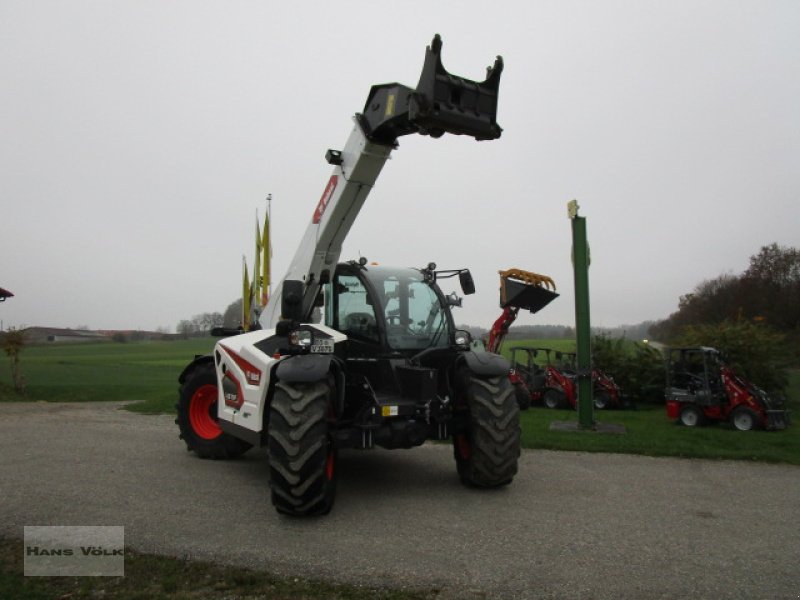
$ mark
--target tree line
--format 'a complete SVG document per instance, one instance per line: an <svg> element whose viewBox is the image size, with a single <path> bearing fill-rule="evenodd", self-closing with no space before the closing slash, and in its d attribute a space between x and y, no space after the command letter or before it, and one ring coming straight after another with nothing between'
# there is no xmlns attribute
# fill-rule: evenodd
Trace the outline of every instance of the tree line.
<svg viewBox="0 0 800 600"><path fill-rule="evenodd" d="M772 244L762 247L758 253L750 257L750 263L747 269L739 275L726 274L699 283L692 292L681 297L677 311L649 329L652 337L674 346L711 346L722 352L727 363L746 378L769 391L782 392L788 383L787 368L800 366L800 249Z"/></svg>
<svg viewBox="0 0 800 600"><path fill-rule="evenodd" d="M198 314L188 319L181 320L176 327L176 332L185 338L209 335L211 331L214 327L222 327L235 329L240 326L241 322L242 308L242 299L239 298L228 305L223 313L217 312L206 312Z"/></svg>
<svg viewBox="0 0 800 600"><path fill-rule="evenodd" d="M678 338L687 327L716 324L728 321L734 322L747 321L767 327L790 338L798 339L800 335L800 249L772 244L762 247L756 255L750 256L750 266L740 275L725 274L698 284L692 292L681 297L677 311L664 320L650 327L652 335L664 341Z"/></svg>

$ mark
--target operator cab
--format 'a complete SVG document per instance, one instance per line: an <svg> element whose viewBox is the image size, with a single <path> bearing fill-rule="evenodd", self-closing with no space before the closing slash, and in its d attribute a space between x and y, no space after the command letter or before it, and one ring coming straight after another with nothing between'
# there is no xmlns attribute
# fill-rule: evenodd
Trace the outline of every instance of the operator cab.
<svg viewBox="0 0 800 600"><path fill-rule="evenodd" d="M703 347L694 348L671 348L668 353L667 386L669 394L676 397L693 397L696 402L705 405L711 405L725 402L726 398L720 375L722 361L719 352L713 348Z"/></svg>
<svg viewBox="0 0 800 600"><path fill-rule="evenodd" d="M448 306L449 302L436 283L434 272L426 269L385 267L352 261L338 265L333 281L327 286L325 297L325 324L347 335L350 341L350 355L362 354L372 356L383 352L412 356L424 350L451 346L454 342L454 325Z"/></svg>

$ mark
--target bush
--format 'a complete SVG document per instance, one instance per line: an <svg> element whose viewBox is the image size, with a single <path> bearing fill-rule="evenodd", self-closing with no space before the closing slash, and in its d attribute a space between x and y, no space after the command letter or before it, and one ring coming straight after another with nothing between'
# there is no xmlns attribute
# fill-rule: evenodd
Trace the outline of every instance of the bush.
<svg viewBox="0 0 800 600"><path fill-rule="evenodd" d="M677 341L680 346L710 346L720 351L725 362L744 378L769 392L784 393L788 384L788 368L792 362L793 356L787 347L784 335L765 325L744 321L724 321L720 323L689 326L683 330Z"/></svg>
<svg viewBox="0 0 800 600"><path fill-rule="evenodd" d="M630 342L622 338L613 339L604 335L598 335L592 339L592 356L593 366L613 377L624 393L628 394L634 402L664 402L665 375L663 357L660 351L646 343Z"/></svg>

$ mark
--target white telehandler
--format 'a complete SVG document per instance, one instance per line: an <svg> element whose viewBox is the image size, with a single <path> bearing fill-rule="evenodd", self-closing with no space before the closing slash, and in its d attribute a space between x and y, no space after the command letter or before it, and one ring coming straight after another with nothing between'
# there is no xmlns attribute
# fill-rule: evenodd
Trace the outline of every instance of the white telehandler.
<svg viewBox="0 0 800 600"><path fill-rule="evenodd" d="M441 38L437 35L426 51L424 67L416 90L396 83L373 86L343 150L325 153L333 170L283 281L277 286L259 320L261 329L219 340L212 355L198 357L181 372L177 422L188 449L204 458L235 458L254 446L268 448L272 504L281 513L298 516L328 513L334 503L337 474L337 452L341 449L410 448L431 440L452 440L458 475L465 485L494 488L511 482L516 472L520 440L519 411L508 377L509 363L498 355L471 349L469 333L455 330L450 308L462 302L455 294L444 296L436 280L458 276L464 295L475 291L468 269L438 270L433 262L422 268L393 268L368 264L365 259L339 263L342 244L384 165L402 135L417 133L437 138L446 133L466 135L479 140L497 139L502 131L496 121L499 82L504 63L499 56L481 83L449 74L441 64ZM322 322L313 322L314 315L323 314Z"/></svg>

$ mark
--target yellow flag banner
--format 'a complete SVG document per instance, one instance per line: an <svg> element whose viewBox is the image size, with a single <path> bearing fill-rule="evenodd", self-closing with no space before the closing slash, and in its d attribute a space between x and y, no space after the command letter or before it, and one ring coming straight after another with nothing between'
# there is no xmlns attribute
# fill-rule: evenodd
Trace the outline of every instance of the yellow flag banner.
<svg viewBox="0 0 800 600"><path fill-rule="evenodd" d="M262 259L261 233L258 220L258 215L256 215L255 242L255 250L254 269L252 285L252 304L251 309L254 310L260 308L261 292L263 282L261 279L261 257Z"/></svg>
<svg viewBox="0 0 800 600"><path fill-rule="evenodd" d="M270 279L271 275L270 270L271 254L269 212L267 211L265 217L261 243L262 257L261 270L261 293L260 300L262 308L266 306L269 298L270 284Z"/></svg>
<svg viewBox="0 0 800 600"><path fill-rule="evenodd" d="M251 288L246 260L243 256L243 276L242 299L242 311L241 324L244 331L249 331L250 327L250 312Z"/></svg>

